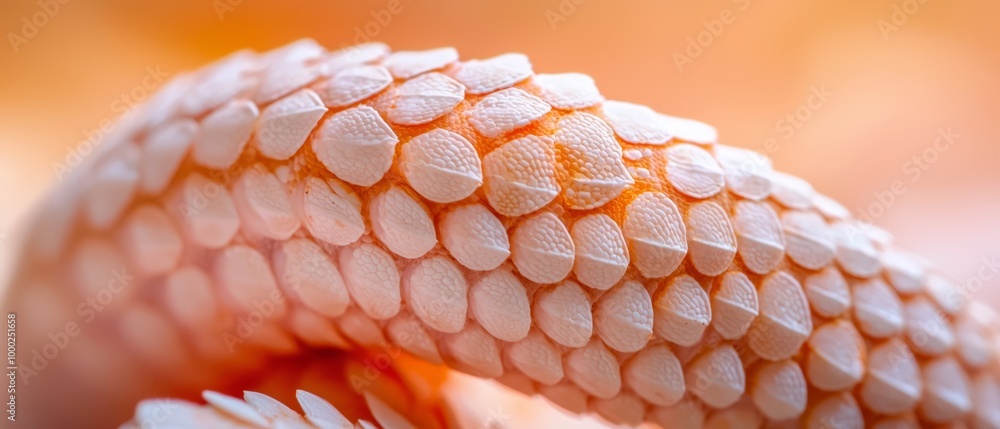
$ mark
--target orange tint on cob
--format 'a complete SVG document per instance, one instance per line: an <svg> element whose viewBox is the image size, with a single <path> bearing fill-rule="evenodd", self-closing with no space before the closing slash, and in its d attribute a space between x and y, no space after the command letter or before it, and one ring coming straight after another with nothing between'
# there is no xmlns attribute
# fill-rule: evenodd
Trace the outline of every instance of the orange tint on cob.
<svg viewBox="0 0 1000 429"><path fill-rule="evenodd" d="M461 426L468 402L451 400L442 385L448 369L492 378L576 413L594 413L614 424L692 427L800 422L807 427L859 427L879 424L1000 426L995 317L926 263L894 247L886 233L852 220L847 210L798 178L772 170L769 160L753 152L717 143L715 129L702 123L660 114L642 105L605 100L589 77L579 74L536 74L520 53L462 62L452 48L393 53L378 43L330 53L311 41L302 41L267 54L237 53L203 70L179 77L125 122L40 209L19 263L9 301L22 318L22 350L59 349L24 389L24 414L38 424L122 423L140 399L170 395L196 400L202 388L234 392L259 385L291 406L294 389L311 390L296 397L307 419L256 393L242 400L206 393L207 406L150 400L139 403L132 425L165 421L184 427L311 425Z"/></svg>

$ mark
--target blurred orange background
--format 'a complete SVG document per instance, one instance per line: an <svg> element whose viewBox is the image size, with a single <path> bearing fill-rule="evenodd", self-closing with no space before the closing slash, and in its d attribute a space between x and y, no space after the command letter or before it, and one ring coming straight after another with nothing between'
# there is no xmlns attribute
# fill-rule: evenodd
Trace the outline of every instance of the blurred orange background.
<svg viewBox="0 0 1000 429"><path fill-rule="evenodd" d="M1000 3L988 0L892 0L821 2L804 1L718 0L700 2L564 0L448 1L394 0L344 1L177 0L166 2L115 0L11 0L0 3L0 26L6 43L0 50L0 237L12 234L31 203L57 182L56 167L103 121L114 120L134 96L141 100L160 72L171 75L200 66L228 52L245 47L264 51L303 37L313 38L332 49L366 38L384 42L398 50L454 45L466 59L520 50L532 59L536 72L578 71L594 76L605 97L642 103L668 114L695 118L716 125L723 143L768 151L779 169L801 176L854 212L893 233L901 247L917 251L960 282L975 277L986 260L1000 257L1000 31ZM978 295L1000 305L1000 276L995 276ZM954 143L935 147L935 138L950 129Z"/></svg>

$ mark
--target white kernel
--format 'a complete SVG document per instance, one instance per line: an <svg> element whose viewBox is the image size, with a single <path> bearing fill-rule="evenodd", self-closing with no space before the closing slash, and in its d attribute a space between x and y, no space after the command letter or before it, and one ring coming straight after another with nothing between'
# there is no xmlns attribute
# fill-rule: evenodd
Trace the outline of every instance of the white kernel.
<svg viewBox="0 0 1000 429"><path fill-rule="evenodd" d="M845 222L839 222L832 227L837 248L836 253L836 259L839 265L847 272L858 277L872 277L881 270L881 263L879 259L879 252L860 226Z"/></svg>
<svg viewBox="0 0 1000 429"><path fill-rule="evenodd" d="M799 349L812 332L812 319L807 300L798 281L785 271L777 271L764 278L759 289L759 315L751 325L748 335L750 348L764 359L775 361L792 357Z"/></svg>
<svg viewBox="0 0 1000 429"><path fill-rule="evenodd" d="M449 47L417 51L399 51L392 53L383 61L383 65L387 68L394 77L400 79L408 79L417 75L433 70L440 69L458 60L459 56L457 51L453 48Z"/></svg>
<svg viewBox="0 0 1000 429"><path fill-rule="evenodd" d="M540 290L534 297L535 302L533 310L534 317L542 331L556 342L567 347L581 347L586 344L592 335L593 325L591 306L586 294L579 285L571 281L566 282Z"/></svg>
<svg viewBox="0 0 1000 429"><path fill-rule="evenodd" d="M270 238L282 240L290 237L302 225L293 211L290 199L285 187L276 177L262 165L258 164L246 170L237 180L233 189L233 195L236 207L245 228L254 233Z"/></svg>
<svg viewBox="0 0 1000 429"><path fill-rule="evenodd" d="M851 292L845 279L836 267L830 266L817 273L810 275L805 279L805 292L814 312L825 317L837 317L851 306Z"/></svg>
<svg viewBox="0 0 1000 429"><path fill-rule="evenodd" d="M442 332L453 333L460 331L465 325L468 303L467 298L468 284L461 270L449 258L437 256L426 258L407 268L403 276L403 289L409 308L425 323L432 328Z"/></svg>
<svg viewBox="0 0 1000 429"><path fill-rule="evenodd" d="M904 324L904 318L901 301L894 291L881 280L877 279L872 279L860 283L853 286L854 315L860 330L871 337L884 338L894 335L902 331Z"/></svg>
<svg viewBox="0 0 1000 429"><path fill-rule="evenodd" d="M318 86L317 92L325 105L333 108L349 106L373 96L388 87L392 82L392 77L387 69L381 66L369 65L359 65L343 69Z"/></svg>
<svg viewBox="0 0 1000 429"><path fill-rule="evenodd" d="M266 318L276 321L287 312L287 304L271 270L270 265L263 255L257 249L244 245L235 245L226 248L217 256L214 265L214 275L216 283L240 306L239 310L243 312L250 312L257 311L265 313Z"/></svg>
<svg viewBox="0 0 1000 429"><path fill-rule="evenodd" d="M921 413L931 422L940 424L958 420L971 410L972 404L970 381L964 369L951 357L944 357L930 362L924 366L922 371L925 382L925 392L920 404Z"/></svg>
<svg viewBox="0 0 1000 429"><path fill-rule="evenodd" d="M492 378L496 378L504 374L500 352L495 338L488 333L476 323L468 323L462 331L446 336L442 342L446 352L454 361L449 364L472 374Z"/></svg>
<svg viewBox="0 0 1000 429"><path fill-rule="evenodd" d="M261 154L269 158L280 160L288 159L298 151L327 109L315 92L309 89L305 89L281 99L266 107L261 114L255 135L255 143Z"/></svg>
<svg viewBox="0 0 1000 429"><path fill-rule="evenodd" d="M594 307L594 327L609 348L622 352L634 352L643 348L652 336L653 328L653 310L651 298L641 283L634 281L625 281L611 289L600 298Z"/></svg>
<svg viewBox="0 0 1000 429"><path fill-rule="evenodd" d="M559 192L555 169L556 156L550 139L536 136L526 136L508 142L486 155L483 159L484 189L486 197L492 207L501 214L507 216L520 216L540 209L555 199Z"/></svg>
<svg viewBox="0 0 1000 429"><path fill-rule="evenodd" d="M654 329L658 337L682 346L691 346L697 343L712 320L712 309L708 295L697 281L686 274L672 279L658 290L653 296L654 322Z"/></svg>
<svg viewBox="0 0 1000 429"><path fill-rule="evenodd" d="M598 398L611 398L618 394L621 388L621 375L618 361L612 353L598 340L592 340L586 346L570 351L565 358L565 368L566 376L586 392Z"/></svg>
<svg viewBox="0 0 1000 429"><path fill-rule="evenodd" d="M623 369L623 377L626 384L641 397L652 404L659 406L670 406L681 400L685 391L684 375L681 363L665 344L654 345L641 350L628 360Z"/></svg>
<svg viewBox="0 0 1000 429"><path fill-rule="evenodd" d="M746 275L740 272L727 272L716 280L716 287L711 292L712 312L712 325L716 332L725 339L736 340L743 337L758 314L759 308L756 288Z"/></svg>
<svg viewBox="0 0 1000 429"><path fill-rule="evenodd" d="M572 237L566 227L559 218L550 212L542 212L528 218L515 228L511 236L511 258L521 275L530 280L539 283L555 283L565 278L571 272L575 258L575 248Z"/></svg>
<svg viewBox="0 0 1000 429"><path fill-rule="evenodd" d="M661 193L647 192L638 196L627 206L622 228L624 236L628 243L633 265L647 278L658 278L667 276L680 265L687 253L687 244L686 229L678 207L669 197Z"/></svg>
<svg viewBox="0 0 1000 429"><path fill-rule="evenodd" d="M132 258L133 264L141 271L150 275L157 275L165 273L175 266L179 261L182 251L183 243L176 228L163 210L154 204L144 203L133 209L122 224L121 231L121 237L123 245Z"/></svg>
<svg viewBox="0 0 1000 429"><path fill-rule="evenodd" d="M369 204L369 211L374 235L396 254L403 257L412 259L422 256L435 246L437 239L433 221L430 217L425 206L399 187L394 186L372 198Z"/></svg>
<svg viewBox="0 0 1000 429"><path fill-rule="evenodd" d="M866 347L863 339L851 323L843 320L834 320L816 328L808 342L809 350L806 363L807 374L811 384L818 389L825 391L838 391L850 389L862 380L865 373Z"/></svg>
<svg viewBox="0 0 1000 429"><path fill-rule="evenodd" d="M803 179L784 173L771 170L770 175L773 187L773 193L771 197L786 207L793 209L808 209L812 207L812 202L815 195L815 191L811 185Z"/></svg>
<svg viewBox="0 0 1000 429"><path fill-rule="evenodd" d="M861 386L860 397L867 407L878 413L885 414L896 414L911 410L920 398L923 387L923 377L920 373L920 367L908 346L900 339L895 338L871 348L868 355L865 379Z"/></svg>
<svg viewBox="0 0 1000 429"><path fill-rule="evenodd" d="M460 83L441 73L432 72L411 79L401 84L396 90L396 97L395 101L388 111L387 116L390 122L402 125L418 125L430 122L453 111L465 98L465 87Z"/></svg>
<svg viewBox="0 0 1000 429"><path fill-rule="evenodd" d="M140 178L136 163L138 155L138 149L133 146L128 146L122 157L110 159L99 167L85 192L84 207L90 225L98 229L108 228L118 220L135 196Z"/></svg>
<svg viewBox="0 0 1000 429"><path fill-rule="evenodd" d="M184 227L188 239L199 245L209 248L219 248L229 243L239 229L240 221L233 198L223 185L209 179L198 173L194 173L185 178L174 203L174 212L179 224Z"/></svg>
<svg viewBox="0 0 1000 429"><path fill-rule="evenodd" d="M491 138L499 137L519 128L525 127L543 116L550 111L551 107L539 98L518 88L509 88L491 94L482 99L467 111L466 115L473 128L482 135Z"/></svg>
<svg viewBox="0 0 1000 429"><path fill-rule="evenodd" d="M329 317L336 317L342 314L351 302L342 275L326 253L316 244L306 239L295 238L284 242L275 249L273 256L275 274L285 290L297 297L302 304L320 314Z"/></svg>
<svg viewBox="0 0 1000 429"><path fill-rule="evenodd" d="M255 104L246 100L233 100L213 112L203 119L197 133L194 138L193 157L195 162L206 167L217 169L226 169L232 166L237 160L246 146L253 130L253 125L259 114L259 110Z"/></svg>
<svg viewBox="0 0 1000 429"><path fill-rule="evenodd" d="M758 274L765 274L776 268L784 256L785 240L781 223L777 215L768 204L749 201L741 201L736 204L735 210L734 223L738 246L738 251L742 260L749 270Z"/></svg>
<svg viewBox="0 0 1000 429"><path fill-rule="evenodd" d="M800 416L805 410L807 403L807 388L806 381L798 364L789 360L767 363L757 369L754 375L750 394L753 402L760 411L768 418L774 420L786 420Z"/></svg>
<svg viewBox="0 0 1000 429"><path fill-rule="evenodd" d="M142 191L148 194L159 194L168 186L192 144L198 129L197 123L190 119L180 119L154 131L150 134L142 148L142 155L140 160L139 169L141 176L139 186Z"/></svg>
<svg viewBox="0 0 1000 429"><path fill-rule="evenodd" d="M601 102L603 98L591 77L580 73L561 73L559 74L538 74L533 77L532 81L539 90L541 98L555 108L565 110L586 108Z"/></svg>
<svg viewBox="0 0 1000 429"><path fill-rule="evenodd" d="M324 180L316 177L309 177L298 185L294 193L293 204L298 216L311 235L317 239L335 245L341 246L353 243L359 239L365 231L365 224L360 209L360 200L347 186L335 179Z"/></svg>
<svg viewBox="0 0 1000 429"><path fill-rule="evenodd" d="M720 192L725 186L724 172L715 159L705 150L690 144L677 144L669 147L666 151L667 164L666 169L666 176L669 183L680 192L688 196L696 198L708 198Z"/></svg>
<svg viewBox="0 0 1000 429"><path fill-rule="evenodd" d="M574 266L574 272L581 283L595 289L606 290L619 281L626 272L629 262L629 255L625 240L619 227L615 221L605 214L592 214L579 219L572 226L571 233L576 251L576 256Z"/></svg>
<svg viewBox="0 0 1000 429"><path fill-rule="evenodd" d="M379 247L372 244L358 244L342 248L339 253L339 265L348 290L351 297L366 314L375 319L382 320L390 318L399 312L401 306L400 275L392 256L387 252Z"/></svg>
<svg viewBox="0 0 1000 429"><path fill-rule="evenodd" d="M741 197L756 201L760 201L770 196L772 189L772 183L770 179L772 168L771 160L757 152L745 149L722 145L714 145L715 156L725 172L726 185L731 192Z"/></svg>
<svg viewBox="0 0 1000 429"><path fill-rule="evenodd" d="M533 330L522 340L508 345L505 349L506 356L512 365L532 379L544 384L553 385L564 378L562 356L559 350L539 331Z"/></svg>
<svg viewBox="0 0 1000 429"><path fill-rule="evenodd" d="M469 306L475 318L490 334L499 339L510 342L517 341L525 337L531 325L530 303L524 286L512 272L502 269L497 269L485 275L473 284L469 291Z"/></svg>
<svg viewBox="0 0 1000 429"><path fill-rule="evenodd" d="M392 129L379 115L375 110L367 106L358 106L335 114L323 122L317 135L312 142L312 147L318 158L328 170L342 180L355 185L370 186L382 179L392 164L398 139Z"/></svg>
<svg viewBox="0 0 1000 429"><path fill-rule="evenodd" d="M564 205L571 209L586 210L602 206L620 195L623 190L634 183L622 160L622 150L610 127L599 118L588 113L574 112L560 119L553 137L563 166L567 176L563 191L565 198Z"/></svg>
<svg viewBox="0 0 1000 429"><path fill-rule="evenodd" d="M697 357L685 366L685 379L688 390L710 407L717 409L725 408L736 402L744 393L746 386L746 376L739 356L732 346L723 344Z"/></svg>
<svg viewBox="0 0 1000 429"><path fill-rule="evenodd" d="M623 140L631 143L642 144L663 145L673 137L664 116L645 106L621 101L605 101L602 105L603 115L617 135Z"/></svg>
<svg viewBox="0 0 1000 429"><path fill-rule="evenodd" d="M728 215L724 209L716 203L710 201L696 204L688 209L687 225L688 229L687 234L688 244L691 261L696 269L703 274L712 276L720 274L730 266L735 256L737 249L736 237Z"/></svg>
<svg viewBox="0 0 1000 429"><path fill-rule="evenodd" d="M464 137L446 129L435 129L412 138L401 147L401 169L409 184L423 197L434 202L446 203L458 201L471 195L483 182L480 158L472 144Z"/></svg>
<svg viewBox="0 0 1000 429"><path fill-rule="evenodd" d="M498 218L485 207L479 204L471 204L458 207L446 213L442 218L439 225L442 244L457 261L467 268L480 271L491 270L497 267L511 255L510 245L506 231Z"/></svg>
<svg viewBox="0 0 1000 429"><path fill-rule="evenodd" d="M806 268L817 270L826 266L835 258L836 246L832 229L828 226L821 216L813 212L801 211L787 211L782 214L782 222L786 239L786 251L789 258L796 263Z"/></svg>

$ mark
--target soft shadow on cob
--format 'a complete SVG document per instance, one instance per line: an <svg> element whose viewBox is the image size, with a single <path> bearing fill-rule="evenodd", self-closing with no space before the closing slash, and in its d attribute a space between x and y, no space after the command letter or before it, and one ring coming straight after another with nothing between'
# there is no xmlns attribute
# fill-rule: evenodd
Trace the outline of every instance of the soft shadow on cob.
<svg viewBox="0 0 1000 429"><path fill-rule="evenodd" d="M378 43L329 52L308 39L266 54L238 52L200 71L177 78L133 114L43 203L28 229L6 303L19 317L22 419L39 427L93 427L126 423L126 427L460 427L477 424L476 402L445 382L452 369L493 379L576 413L593 413L612 423L672 427L911 427L937 425L1000 427L995 315L922 260L893 247L888 233L853 221L848 211L798 178L774 171L768 159L751 151L718 144L715 129L699 122L662 115L644 106L604 99L590 78L581 74L535 74L528 59L518 53L462 62L453 48L393 53Z"/></svg>

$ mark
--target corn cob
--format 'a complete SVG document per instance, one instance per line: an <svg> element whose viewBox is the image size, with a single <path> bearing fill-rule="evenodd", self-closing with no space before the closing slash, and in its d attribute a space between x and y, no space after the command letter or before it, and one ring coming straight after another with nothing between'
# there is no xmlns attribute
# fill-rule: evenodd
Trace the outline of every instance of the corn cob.
<svg viewBox="0 0 1000 429"><path fill-rule="evenodd" d="M812 428L899 427L942 425L1000 428L1000 389L995 352L997 317L921 259L895 248L887 233L853 220L846 209L798 178L772 170L771 161L752 151L718 144L714 127L661 114L645 106L604 99L591 78L581 74L535 74L525 55L506 54L483 60L460 61L454 48L392 52L382 44L366 44L331 53L307 39L266 54L238 52L200 71L177 78L124 121L43 205L33 220L6 302L19 314L25 379L23 413L40 427L85 423L120 424L140 399L168 395L197 400L200 389L236 390L263 383L288 395L307 381L332 393L325 398L303 391L297 397L306 418L267 396L249 392L244 401L209 391L201 396L207 404L149 399L141 401L127 427L357 427L456 426L463 411L440 388L449 369L490 378L576 413L593 413L614 424L674 427L796 425ZM375 382L350 383L379 353L392 355ZM325 369L307 377L285 373L305 364Z"/></svg>

